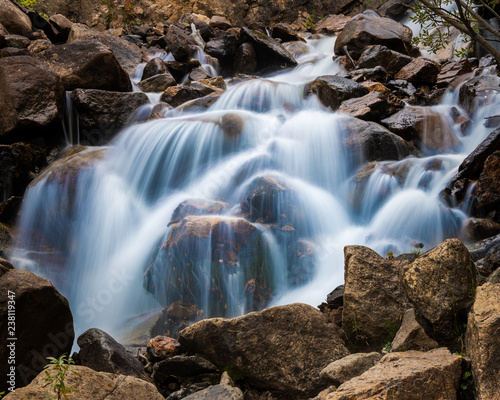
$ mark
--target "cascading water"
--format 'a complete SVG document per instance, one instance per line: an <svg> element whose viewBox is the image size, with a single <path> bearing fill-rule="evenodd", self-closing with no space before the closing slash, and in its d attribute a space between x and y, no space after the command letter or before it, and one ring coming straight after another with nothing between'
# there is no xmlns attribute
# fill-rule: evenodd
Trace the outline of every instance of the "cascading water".
<svg viewBox="0 0 500 400"><path fill-rule="evenodd" d="M360 159L347 153L343 138L347 117L324 109L315 98L302 99L303 85L317 76L336 73L341 69L331 61L332 37L300 45L297 53L300 64L297 68L265 79L255 79L232 86L205 114L180 113L173 117L133 125L124 130L109 147L85 150L72 156L72 162L41 176L26 194L20 222L17 246L12 258L21 266L51 279L70 300L78 334L91 327L98 327L114 334L133 316L166 306L179 300L196 305L204 318L218 315L233 316L272 304L304 302L317 306L343 279L343 246L350 244L366 245L381 253L409 251L417 241L427 249L456 234L467 215L461 210L448 208L440 202L439 193L454 174L463 158L492 131L483 126L481 119L493 111L485 106L473 122L470 135L463 136L450 127L456 145L446 155L429 150L424 157L374 163L370 176L362 184L354 177L363 164ZM451 93L434 112L445 116L458 100Z"/></svg>

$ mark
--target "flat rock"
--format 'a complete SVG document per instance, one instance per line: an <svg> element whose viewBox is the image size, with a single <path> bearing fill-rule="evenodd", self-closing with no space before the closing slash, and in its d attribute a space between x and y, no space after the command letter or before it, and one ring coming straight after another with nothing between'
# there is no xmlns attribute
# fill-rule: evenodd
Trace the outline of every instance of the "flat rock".
<svg viewBox="0 0 500 400"><path fill-rule="evenodd" d="M384 95L378 92L372 92L364 96L344 101L339 108L339 111L366 121L377 121L386 116L392 110L392 106Z"/></svg>
<svg viewBox="0 0 500 400"><path fill-rule="evenodd" d="M353 378L362 374L377 364L382 357L381 353L375 352L370 353L358 353L352 354L331 363L320 372L320 377L326 384L339 386Z"/></svg>
<svg viewBox="0 0 500 400"><path fill-rule="evenodd" d="M467 59L459 61L452 61L445 64L441 69L437 77L436 83L437 87L447 87L457 82L458 78L472 71L472 66Z"/></svg>

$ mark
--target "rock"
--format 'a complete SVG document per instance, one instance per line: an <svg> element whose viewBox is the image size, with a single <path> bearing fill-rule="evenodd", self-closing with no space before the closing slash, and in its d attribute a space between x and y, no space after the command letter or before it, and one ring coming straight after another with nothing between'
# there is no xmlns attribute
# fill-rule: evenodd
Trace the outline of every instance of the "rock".
<svg viewBox="0 0 500 400"><path fill-rule="evenodd" d="M160 58L159 57L155 57L148 62L144 68L142 76L141 81L143 81L156 75L163 74L167 73L168 71L169 73L168 68L164 61Z"/></svg>
<svg viewBox="0 0 500 400"><path fill-rule="evenodd" d="M171 74L167 71L166 73L158 74L146 79L141 80L137 85L143 92L151 92L160 93L165 91L169 87L176 85L176 81Z"/></svg>
<svg viewBox="0 0 500 400"><path fill-rule="evenodd" d="M217 88L222 90L226 90L227 88L226 84L222 76L216 76L218 77L213 77L204 79L200 79L199 82L203 84Z"/></svg>
<svg viewBox="0 0 500 400"><path fill-rule="evenodd" d="M14 269L13 265L7 260L3 258L0 257L0 278L8 272Z"/></svg>
<svg viewBox="0 0 500 400"><path fill-rule="evenodd" d="M248 42L241 45L237 50L235 56L234 64L234 68L235 74L246 74L251 75L255 73L257 69L258 62L257 61L257 56L254 48L252 44Z"/></svg>
<svg viewBox="0 0 500 400"><path fill-rule="evenodd" d="M49 40L41 39L39 40L32 41L28 48L28 49L31 54L35 54L40 52L46 50L52 46L52 44Z"/></svg>
<svg viewBox="0 0 500 400"><path fill-rule="evenodd" d="M491 102L491 96L495 93L500 92L500 77L493 75L481 75L481 76L473 78L467 81L460 87L458 104L465 109L470 116L474 114L476 110Z"/></svg>
<svg viewBox="0 0 500 400"><path fill-rule="evenodd" d="M319 24L314 31L315 33L331 35L337 35L344 29L346 24L351 20L351 16L345 16L342 14L337 15L329 15L323 20Z"/></svg>
<svg viewBox="0 0 500 400"><path fill-rule="evenodd" d="M378 92L372 92L364 96L344 101L340 106L339 111L366 121L378 121L388 115L392 111L393 107L384 95Z"/></svg>
<svg viewBox="0 0 500 400"><path fill-rule="evenodd" d="M17 7L14 3L9 0L0 0L0 24L4 26L7 31L12 34L16 34L25 36L29 36L32 32L32 24L30 18Z"/></svg>
<svg viewBox="0 0 500 400"><path fill-rule="evenodd" d="M55 288L49 281L26 271L12 270L3 275L0 279L0 290L4 294L0 300L0 339L4 345L0 349L0 372L5 378L11 369L12 363L7 360L14 354L15 364L15 376L14 385L17 393L20 388L29 384L47 363L46 357L58 357L64 353L70 353L74 338L73 319L68 302ZM0 391L6 391L10 385L6 378L0 384ZM15 318L15 327L7 323ZM14 313L9 305L14 305ZM13 336L16 340L10 340Z"/></svg>
<svg viewBox="0 0 500 400"><path fill-rule="evenodd" d="M356 68L373 68L382 65L389 75L393 76L405 66L412 62L413 58L404 54L391 50L385 46L379 45L372 45L365 48L361 54L359 59L356 64Z"/></svg>
<svg viewBox="0 0 500 400"><path fill-rule="evenodd" d="M223 16L218 15L214 15L210 20L210 21L209 25L213 28L215 29L226 30L230 29L232 27L231 23L228 19Z"/></svg>
<svg viewBox="0 0 500 400"><path fill-rule="evenodd" d="M184 63L183 63L176 61L168 61L164 63L167 67L169 71L179 84L183 81L185 76L190 72L190 68Z"/></svg>
<svg viewBox="0 0 500 400"><path fill-rule="evenodd" d="M344 400L373 399L387 400L392 399L419 400L447 400L456 399L458 386L461 376L461 358L451 354L445 347L427 352L410 351L401 353L392 353L383 357L378 364L363 374L354 378L340 386L337 390L326 397L327 400Z"/></svg>
<svg viewBox="0 0 500 400"><path fill-rule="evenodd" d="M375 352L370 353L360 353L352 354L331 363L320 372L320 376L325 384L338 386L362 374L377 364L382 357L381 353Z"/></svg>
<svg viewBox="0 0 500 400"><path fill-rule="evenodd" d="M447 87L456 83L463 75L472 72L472 66L468 60L465 59L460 61L451 61L445 64L441 69L437 77L436 83L437 87Z"/></svg>
<svg viewBox="0 0 500 400"><path fill-rule="evenodd" d="M337 308L343 306L344 286L345 285L340 285L329 294L328 295L326 301L327 299L327 304L332 308Z"/></svg>
<svg viewBox="0 0 500 400"><path fill-rule="evenodd" d="M387 87L392 90L392 93L400 98L408 101L413 99L417 91L416 87L412 83L405 80L397 79L399 80L395 80L387 82Z"/></svg>
<svg viewBox="0 0 500 400"><path fill-rule="evenodd" d="M373 68L368 68L356 69L342 76L351 79L359 83L366 81L375 81L385 83L388 81L388 74L386 70L382 66L377 66Z"/></svg>
<svg viewBox="0 0 500 400"><path fill-rule="evenodd" d="M83 366L75 366L69 369L75 373L70 372L66 375L65 384L75 390L71 394L71 400L118 400L122 399L135 400L164 400L164 398L152 384L140 379L134 377L107 373L103 372L98 372ZM51 390L50 393L44 381L46 376L45 373L40 373L32 383L26 388L16 389L14 393L10 394L6 397L10 400L47 400L47 394L56 398L58 394Z"/></svg>
<svg viewBox="0 0 500 400"><path fill-rule="evenodd" d="M313 94L317 95L319 100L325 107L329 107L333 110L338 109L343 101L353 98L361 97L368 94L368 90L360 84L348 79L332 75L327 75L316 78L314 81L307 84L304 89L305 95Z"/></svg>
<svg viewBox="0 0 500 400"><path fill-rule="evenodd" d="M382 45L399 52L403 53L407 53L411 46L412 31L407 27L389 18L381 17L374 11L368 10L362 14L358 14L348 22L337 38L334 49L335 54L345 54L344 47L346 47L350 55L357 59L362 51L369 45Z"/></svg>
<svg viewBox="0 0 500 400"><path fill-rule="evenodd" d="M127 352L125 348L104 331L94 328L88 330L78 337L77 343L80 348L79 355L79 361L81 365L91 368L96 371L131 376L147 380L142 363L136 358Z"/></svg>
<svg viewBox="0 0 500 400"><path fill-rule="evenodd" d="M184 103L176 108L176 110L181 111L197 112L206 110L211 106L218 100L222 93L215 92L217 93L210 94Z"/></svg>
<svg viewBox="0 0 500 400"><path fill-rule="evenodd" d="M169 226L176 223L180 222L183 218L189 215L195 216L206 215L218 215L222 214L227 211L233 207L232 205L223 201L213 200L193 199L195 200L187 200L179 204L173 212L172 215L171 221L169 222Z"/></svg>
<svg viewBox="0 0 500 400"><path fill-rule="evenodd" d="M0 142L5 143L10 143L28 138L38 137L42 133L55 135L55 125L61 121L64 98L64 90L59 77L55 74L43 63L31 57L25 56L19 56L0 59L0 105L3 110L0 116Z"/></svg>
<svg viewBox="0 0 500 400"><path fill-rule="evenodd" d="M207 373L215 372L217 371L217 367L204 358L197 356L176 355L156 363L153 370L153 378L155 382L160 383L168 380L169 376L185 377L189 377Z"/></svg>
<svg viewBox="0 0 500 400"><path fill-rule="evenodd" d="M11 34L9 35L4 36L5 47L9 47L21 49L27 49L30 44L31 43L29 39L24 36L20 35Z"/></svg>
<svg viewBox="0 0 500 400"><path fill-rule="evenodd" d="M69 20L62 14L54 14L56 15L51 15L48 21L51 26L56 29L58 33L57 38L60 42L67 42L73 23Z"/></svg>
<svg viewBox="0 0 500 400"><path fill-rule="evenodd" d="M401 269L405 262L385 259L367 247L359 246L347 246L344 248L345 264L344 305L342 318L343 322L342 326L355 348L381 349L385 343L393 339L405 310L408 306L409 302L401 283Z"/></svg>
<svg viewBox="0 0 500 400"><path fill-rule="evenodd" d="M377 92L382 94L385 96L389 96L391 93L390 89L389 89L381 83L380 82L364 81L366 82L361 82L362 85L370 91L368 92Z"/></svg>
<svg viewBox="0 0 500 400"><path fill-rule="evenodd" d="M172 357L176 355L180 352L180 343L175 339L170 337L162 336L157 336L149 340L147 345L146 354L148 361L154 364L155 363L168 358Z"/></svg>
<svg viewBox="0 0 500 400"><path fill-rule="evenodd" d="M391 351L394 352L411 350L428 351L439 346L437 342L429 337L421 325L416 320L415 308L410 309L405 311L400 329L398 331L392 343Z"/></svg>
<svg viewBox="0 0 500 400"><path fill-rule="evenodd" d="M291 28L284 24L279 24L275 26L274 26L271 31L271 36L276 39L281 39L282 43L286 42L299 41L304 41L301 36L291 29Z"/></svg>
<svg viewBox="0 0 500 400"><path fill-rule="evenodd" d="M174 107L177 107L186 102L192 100L205 96L201 91L186 85L170 86L161 94L160 100L169 104Z"/></svg>
<svg viewBox="0 0 500 400"><path fill-rule="evenodd" d="M469 218L464 224L461 232L460 237L465 243L473 243L496 235L500 233L500 223L495 222L489 219L479 218Z"/></svg>
<svg viewBox="0 0 500 400"><path fill-rule="evenodd" d="M244 396L243 392L239 388L228 385L218 384L220 385L214 385L202 390L184 397L184 399L189 400L243 400Z"/></svg>
<svg viewBox="0 0 500 400"><path fill-rule="evenodd" d="M73 107L78 114L78 122L82 145L87 145L97 146L105 144L121 130L126 125L130 118L139 107L149 103L148 97L143 93L137 92L129 93L115 92L91 89L76 89L70 95Z"/></svg>
<svg viewBox="0 0 500 400"><path fill-rule="evenodd" d="M127 73L123 70L115 56L110 49L105 46L97 40L82 40L52 47L35 55L37 58L44 62L60 76L65 89L70 91L77 88L86 89L96 89L126 92L132 90L132 86Z"/></svg>
<svg viewBox="0 0 500 400"><path fill-rule="evenodd" d="M92 40L97 40L110 49L118 61L120 65L127 73L132 74L137 66L142 62L142 54L139 47L127 41L109 34L105 32L101 32L93 29L89 29L87 26L80 24L73 24L68 39L68 43Z"/></svg>
<svg viewBox="0 0 500 400"><path fill-rule="evenodd" d="M411 82L420 84L425 83L429 83L433 84L436 83L437 75L439 74L440 68L439 64L432 60L422 57L418 57L403 67L400 71L395 74L395 79L403 79Z"/></svg>
<svg viewBox="0 0 500 400"><path fill-rule="evenodd" d="M486 159L483 170L479 178L477 191L478 201L477 206L483 216L487 216L497 222L500 222L500 150L497 150Z"/></svg>
<svg viewBox="0 0 500 400"><path fill-rule="evenodd" d="M478 400L493 400L499 398L498 383L500 380L500 349L498 345L498 334L500 327L500 284L485 283L485 284L477 288L477 291L474 304L468 318L466 341L467 350L471 357L472 363L472 371L474 379L475 387L477 391L476 395Z"/></svg>
<svg viewBox="0 0 500 400"><path fill-rule="evenodd" d="M276 70L293 67L297 65L296 61L290 53L280 44L275 40L260 32L251 30L245 27L243 27L241 31L241 40L245 42L250 42L254 47L257 57L257 70L266 70L266 72L270 72Z"/></svg>
<svg viewBox="0 0 500 400"><path fill-rule="evenodd" d="M218 367L233 366L243 373L246 382L257 389L274 390L294 397L317 394L321 389L319 373L324 366L349 354L339 337L335 326L327 323L325 318L318 310L303 304L290 304L292 305L274 307L233 319L211 319L201 321L181 331L179 337L180 343L191 352L198 352L203 354Z"/></svg>
<svg viewBox="0 0 500 400"><path fill-rule="evenodd" d="M26 49L21 49L9 47L5 47L7 48L0 49L0 59L9 57L20 56L31 56L30 52Z"/></svg>
<svg viewBox="0 0 500 400"><path fill-rule="evenodd" d="M168 30L166 36L167 45L169 50L177 61L181 62L187 60L196 50L197 45L193 38L182 30L174 25L171 25Z"/></svg>
<svg viewBox="0 0 500 400"><path fill-rule="evenodd" d="M237 47L237 42L236 38L232 35L222 30L218 30L214 38L207 43L205 49L206 52L213 57L217 58L222 64L227 64L232 61L235 55Z"/></svg>
<svg viewBox="0 0 500 400"><path fill-rule="evenodd" d="M500 245L497 244L496 246L492 246L488 251L484 259L483 269L488 272L492 275L494 271L497 271L500 267Z"/></svg>
<svg viewBox="0 0 500 400"><path fill-rule="evenodd" d="M431 323L434 330L434 335L445 340L450 340L456 334L454 328L465 315L472 302L471 294L475 285L475 266L467 249L459 239L448 239L432 250L419 257L411 264L404 267L403 272L403 282L407 295L418 311Z"/></svg>
<svg viewBox="0 0 500 400"><path fill-rule="evenodd" d="M189 75L189 79L192 81L196 81L209 79L212 76L202 67L197 67L192 70Z"/></svg>

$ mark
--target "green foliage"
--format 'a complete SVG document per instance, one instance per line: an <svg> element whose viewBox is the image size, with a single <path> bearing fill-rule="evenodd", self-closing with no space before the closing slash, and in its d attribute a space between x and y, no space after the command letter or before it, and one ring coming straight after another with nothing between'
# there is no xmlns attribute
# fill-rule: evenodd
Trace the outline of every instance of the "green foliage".
<svg viewBox="0 0 500 400"><path fill-rule="evenodd" d="M316 10L313 10L312 14L310 14L308 18L304 24L307 30L312 31L316 28L319 22L324 19L324 15L322 15L318 17L317 14Z"/></svg>
<svg viewBox="0 0 500 400"><path fill-rule="evenodd" d="M390 352L392 348L392 342L386 342L383 349L384 350L388 352Z"/></svg>
<svg viewBox="0 0 500 400"><path fill-rule="evenodd" d="M67 358L67 354L63 354L58 358L50 357L46 358L51 362L43 368L46 376L44 379L44 383L43 387L49 386L52 391L58 396L53 397L47 390L46 395L48 400L63 400L61 399L67 400L75 390L71 387L67 385L65 381L69 373L77 374L74 366L74 362L71 358Z"/></svg>
<svg viewBox="0 0 500 400"><path fill-rule="evenodd" d="M34 10L34 8L37 4L37 0L16 0L17 3L26 8L28 8L32 10Z"/></svg>
<svg viewBox="0 0 500 400"><path fill-rule="evenodd" d="M422 252L420 249L413 249L412 248L411 253L416 255L419 256L423 253Z"/></svg>
<svg viewBox="0 0 500 400"><path fill-rule="evenodd" d="M391 260L392 259L394 258L394 252L393 250L389 250L386 255L386 258Z"/></svg>
<svg viewBox="0 0 500 400"><path fill-rule="evenodd" d="M224 368L224 371L228 373L229 377L235 382L237 382L245 379L245 373L235 366L228 366Z"/></svg>

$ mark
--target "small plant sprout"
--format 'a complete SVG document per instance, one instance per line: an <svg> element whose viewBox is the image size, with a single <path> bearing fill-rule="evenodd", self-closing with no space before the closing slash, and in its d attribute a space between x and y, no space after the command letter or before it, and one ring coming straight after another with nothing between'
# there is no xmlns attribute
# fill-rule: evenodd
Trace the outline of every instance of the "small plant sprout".
<svg viewBox="0 0 500 400"><path fill-rule="evenodd" d="M47 391L46 394L48 400L67 400L69 396L75 393L75 389L67 385L66 380L67 376L71 373L77 374L74 366L74 361L65 354L62 354L59 358L47 357L50 362L44 368L45 375L43 387L49 386L51 392L55 393L55 396Z"/></svg>

